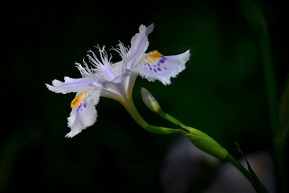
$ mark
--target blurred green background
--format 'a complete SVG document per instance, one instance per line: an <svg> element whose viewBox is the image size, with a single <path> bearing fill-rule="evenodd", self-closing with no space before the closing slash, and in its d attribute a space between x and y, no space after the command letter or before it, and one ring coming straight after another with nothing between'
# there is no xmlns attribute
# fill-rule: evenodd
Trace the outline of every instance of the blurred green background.
<svg viewBox="0 0 289 193"><path fill-rule="evenodd" d="M140 92L141 87L147 88L157 99L164 110L186 124L199 129L207 133L238 157L235 142L239 144L245 154L261 150L272 152L272 140L261 54L255 31L248 25L237 1L181 1L169 2L137 1L133 2L113 1L5 1L1 3L1 91L2 105L0 143L0 192L14 192L19 189L31 192L56 191L69 192L77 190L81 192L119 192L158 193L162 192L159 178L165 155L172 143L179 139L180 135L157 135L147 132L137 125L120 104L110 99L102 98L97 106L98 119L95 124L72 139L63 138L68 131L67 121L70 111L70 103L75 94L60 95L48 91L44 84L56 79L63 80L63 76L80 77L78 70L74 66L75 62L81 62L87 51L97 45L116 46L119 40L126 45L130 45L130 39L137 32L140 24L148 25L154 23L156 28L149 36L150 43L148 51L157 50L166 55L174 55L191 49L191 57L184 71L174 78L171 85L165 86L158 82L151 83L139 77L134 88L134 100L141 114L151 124L167 126L171 125L150 112L142 102ZM286 25L288 14L288 1L276 1L268 3L258 1L264 13L269 30L277 87L277 96L280 97L288 72L288 32ZM113 62L120 58L115 54Z"/></svg>

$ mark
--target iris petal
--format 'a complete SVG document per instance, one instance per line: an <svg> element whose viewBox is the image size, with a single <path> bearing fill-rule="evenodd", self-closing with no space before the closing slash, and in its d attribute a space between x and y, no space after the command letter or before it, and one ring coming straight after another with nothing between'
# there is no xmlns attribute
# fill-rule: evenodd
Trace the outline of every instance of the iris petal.
<svg viewBox="0 0 289 193"><path fill-rule="evenodd" d="M147 49L149 44L148 37L149 34L153 31L154 27L154 26L152 23L151 25L147 27L143 25L142 24L139 28L139 33L136 34L132 37L131 42L131 47L128 51L128 57L129 59L127 64L127 68L130 69L134 66L143 55Z"/></svg>
<svg viewBox="0 0 289 193"><path fill-rule="evenodd" d="M189 59L190 55L190 51L188 49L187 51L181 54L170 56L164 56L158 52L154 51L149 53L143 58L139 64L135 66L132 70L136 72L141 76L149 81L159 80L160 81L165 85L170 84L170 78L175 77L182 71L185 69L185 64Z"/></svg>
<svg viewBox="0 0 289 193"><path fill-rule="evenodd" d="M74 104L69 117L68 118L68 125L71 129L71 130L67 135L66 133L66 137L70 138L73 137L79 133L84 129L94 124L97 118L97 112L95 108L95 105L99 102L100 94L101 90L93 90L91 91L78 93L72 103Z"/></svg>
<svg viewBox="0 0 289 193"><path fill-rule="evenodd" d="M62 82L58 80L54 80L52 81L52 85L46 84L47 88L52 91L56 93L60 93L64 94L72 92L77 92L80 90L85 90L91 88L90 86L91 82L86 78L80 78L76 79L67 77L64 77L64 82Z"/></svg>

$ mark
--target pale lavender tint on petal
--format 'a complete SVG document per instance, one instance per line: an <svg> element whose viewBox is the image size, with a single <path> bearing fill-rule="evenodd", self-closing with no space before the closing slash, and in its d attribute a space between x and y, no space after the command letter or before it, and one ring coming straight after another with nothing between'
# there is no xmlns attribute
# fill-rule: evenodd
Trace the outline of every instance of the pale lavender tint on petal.
<svg viewBox="0 0 289 193"><path fill-rule="evenodd" d="M185 64L189 59L190 55L190 51L188 49L187 51L181 54L170 56L163 56L159 53L158 53L159 58L149 58L149 56L146 60L146 56L137 66L135 66L132 70L136 72L141 76L149 81L153 81L157 80L161 81L164 85L170 84L171 83L170 78L175 77L182 71L185 69ZM151 53L148 53L148 57L149 55Z"/></svg>
<svg viewBox="0 0 289 193"><path fill-rule="evenodd" d="M147 49L149 44L148 37L149 34L153 31L154 27L154 26L152 23L151 25L147 27L143 25L142 24L139 28L139 33L136 34L132 37L131 42L131 46L128 52L129 59L130 59L127 65L127 68L130 69L136 63L138 59L140 59Z"/></svg>
<svg viewBox="0 0 289 193"><path fill-rule="evenodd" d="M91 84L93 83L86 78L72 79L74 78L65 77L65 81L63 82L62 82L58 80L54 80L52 81L52 85L46 84L47 88L52 91L56 93L60 93L64 94L72 92L78 92L81 90L86 90L90 88L91 88Z"/></svg>

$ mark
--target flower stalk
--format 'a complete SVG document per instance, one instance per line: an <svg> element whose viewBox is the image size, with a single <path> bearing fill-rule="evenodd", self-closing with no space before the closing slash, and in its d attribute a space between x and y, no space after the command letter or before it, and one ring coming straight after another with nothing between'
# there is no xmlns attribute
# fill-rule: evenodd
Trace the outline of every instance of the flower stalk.
<svg viewBox="0 0 289 193"><path fill-rule="evenodd" d="M161 108L159 104L152 94L144 88L142 88L142 97L145 104L155 113L167 120L179 126L180 127L179 132L185 135L190 139L191 143L201 150L223 161L228 161L238 169L250 182L256 191L258 193L268 193L264 186L256 176L255 177L238 161L223 147L216 141L211 137L205 133L197 129L187 126L172 116L164 112ZM153 110L158 109L157 111Z"/></svg>
<svg viewBox="0 0 289 193"><path fill-rule="evenodd" d="M71 104L71 112L68 118L68 127L72 130L65 136L71 138L86 128L94 124L97 118L97 112L95 107L98 103L101 96L109 98L120 102L131 116L141 127L150 132L157 134L165 134L180 133L186 135L197 148L214 156L223 161L228 161L243 173L252 184L257 192L266 192L264 188L259 188L261 183L257 182L250 172L246 169L234 158L229 153L229 152L210 136L203 132L190 126L186 126L177 119L163 111L158 102L148 90L142 88L141 92L143 101L151 111L169 121L177 126L177 128L171 128L151 125L146 122L138 111L133 101L132 94L134 84L138 75L150 81L158 80L165 85L170 84L170 79L176 76L185 69L185 63L189 60L190 54L189 50L177 55L164 56L159 51L153 51L146 53L149 44L148 39L148 35L153 31L154 25L147 26L141 25L139 28L139 32L132 37L131 42L131 46L127 48L121 43L117 44L117 48L111 48L121 56L122 60L115 63L111 62L111 56L107 54L104 47L97 47L101 57L97 57L92 51L88 51L86 59L90 62L91 68L84 59L82 64L76 63L76 66L83 78L74 78L64 77L64 81L53 80L52 85L46 84L47 88L53 92L65 94L73 92L77 94Z"/></svg>
<svg viewBox="0 0 289 193"><path fill-rule="evenodd" d="M121 103L125 108L127 111L136 122L137 123L143 128L148 131L157 134L167 134L176 133L180 130L176 129L170 128L158 126L151 125L146 122L140 114L137 109L132 99L128 99Z"/></svg>

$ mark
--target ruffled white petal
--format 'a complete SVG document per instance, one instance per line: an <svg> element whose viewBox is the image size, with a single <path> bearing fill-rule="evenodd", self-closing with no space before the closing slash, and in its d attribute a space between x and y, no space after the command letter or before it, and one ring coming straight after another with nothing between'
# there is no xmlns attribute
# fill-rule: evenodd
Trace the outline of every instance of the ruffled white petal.
<svg viewBox="0 0 289 193"><path fill-rule="evenodd" d="M142 24L139 28L139 33L136 34L132 37L131 42L131 46L129 50L128 51L128 59L127 68L130 69L135 65L138 60L139 59L140 59L147 49L149 44L148 37L149 34L153 31L154 27L154 25L152 24L147 27L143 25Z"/></svg>
<svg viewBox="0 0 289 193"><path fill-rule="evenodd" d="M159 80L161 82L165 85L166 85L171 83L170 78L175 77L182 71L185 69L185 64L189 59L190 55L190 51L188 49L187 51L183 53L178 55L168 56L164 56L160 54L160 53L156 51L149 53L143 58L139 64L135 66L132 70L137 73L144 78L145 78L149 81Z"/></svg>
<svg viewBox="0 0 289 193"><path fill-rule="evenodd" d="M62 82L58 80L54 80L52 81L52 85L46 84L47 88L52 91L56 93L60 93L64 94L72 92L78 92L81 90L86 90L92 87L89 86L93 83L86 78L81 78L75 79L67 77L64 77L64 82Z"/></svg>
<svg viewBox="0 0 289 193"><path fill-rule="evenodd" d="M92 90L85 93L85 97L82 99L80 99L79 105L73 107L69 117L68 118L68 125L71 129L71 130L65 137L69 138L73 137L79 133L84 129L94 124L97 118L97 112L95 108L95 105L99 102L100 94L101 90ZM82 93L77 93L76 98L81 94Z"/></svg>

